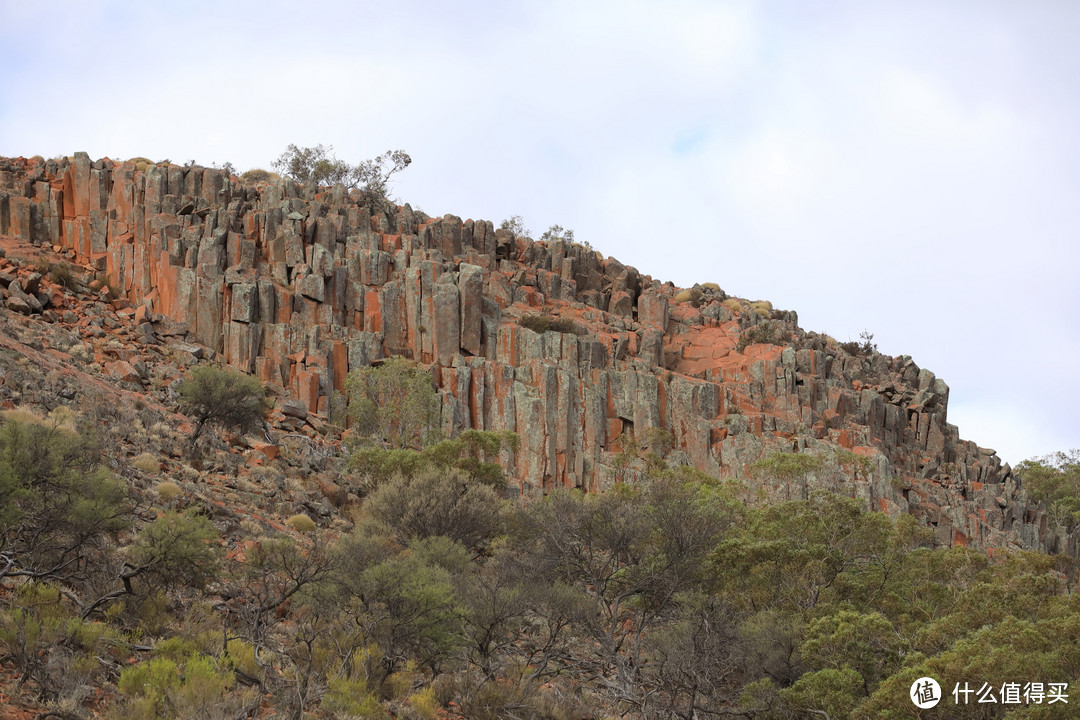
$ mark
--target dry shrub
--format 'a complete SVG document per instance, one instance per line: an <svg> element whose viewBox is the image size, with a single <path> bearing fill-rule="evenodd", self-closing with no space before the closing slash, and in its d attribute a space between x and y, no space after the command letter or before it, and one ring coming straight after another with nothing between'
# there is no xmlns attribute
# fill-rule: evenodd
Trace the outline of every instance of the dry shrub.
<svg viewBox="0 0 1080 720"><path fill-rule="evenodd" d="M158 473L161 469L161 465L158 459L154 454L144 452L137 456L132 462L133 466L144 472L154 474Z"/></svg>
<svg viewBox="0 0 1080 720"><path fill-rule="evenodd" d="M287 519L285 523L298 532L309 532L315 530L317 526L311 518L305 514L295 514Z"/></svg>

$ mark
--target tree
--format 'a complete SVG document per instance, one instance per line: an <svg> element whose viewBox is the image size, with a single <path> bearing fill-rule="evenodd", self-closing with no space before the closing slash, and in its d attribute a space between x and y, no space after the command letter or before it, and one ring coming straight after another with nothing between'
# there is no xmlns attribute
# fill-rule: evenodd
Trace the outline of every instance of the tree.
<svg viewBox="0 0 1080 720"><path fill-rule="evenodd" d="M558 240L566 242L574 242L574 234L573 230L565 229L558 225L553 225L541 235L541 241L554 241Z"/></svg>
<svg viewBox="0 0 1080 720"><path fill-rule="evenodd" d="M499 228L511 231L515 237L531 237L531 231L526 228L522 215L515 215L502 221Z"/></svg>
<svg viewBox="0 0 1080 720"><path fill-rule="evenodd" d="M1021 480L1023 488L1027 490L1031 499L1036 502L1044 502L1051 521L1058 525L1071 529L1080 519L1080 450L1072 450L1068 452L1058 452L1039 458L1028 459L1018 465L1016 471Z"/></svg>
<svg viewBox="0 0 1080 720"><path fill-rule="evenodd" d="M124 485L98 466L98 456L93 446L72 430L42 422L21 422L8 420L0 429L0 577L21 576L36 579L58 579L69 583L86 582L91 575L107 563L110 546L101 539L126 530L131 525L131 508Z"/></svg>
<svg viewBox="0 0 1080 720"><path fill-rule="evenodd" d="M324 146L320 144L313 147L299 147L291 143L282 154L272 163L272 167L278 172L304 184L313 183L317 185L331 185L339 183L350 187L355 185L352 167L332 155L333 147Z"/></svg>
<svg viewBox="0 0 1080 720"><path fill-rule="evenodd" d="M403 545L416 538L447 537L467 547L481 546L490 540L498 531L501 502L493 489L486 485L469 483L466 475L458 470L445 470L430 466L411 477L400 475L381 485L366 501L365 508L373 524L380 530L394 537Z"/></svg>
<svg viewBox="0 0 1080 720"><path fill-rule="evenodd" d="M396 356L379 365L366 367L349 374L346 385L349 398L349 411L358 434L388 444L394 448L422 448L434 439L439 410L439 402L430 373L420 365Z"/></svg>
<svg viewBox="0 0 1080 720"><path fill-rule="evenodd" d="M388 151L374 158L352 165L335 157L332 146L299 147L290 143L285 152L271 164L275 170L303 184L328 185L340 184L348 188L360 188L366 200L371 203L379 203L387 200L388 185L391 177L411 165L411 157L402 150Z"/></svg>
<svg viewBox="0 0 1080 720"><path fill-rule="evenodd" d="M214 367L206 366L194 369L188 380L184 381L178 389L181 411L196 422L190 445L194 446L207 423L238 432L250 432L260 428L270 407L261 382L256 378Z"/></svg>

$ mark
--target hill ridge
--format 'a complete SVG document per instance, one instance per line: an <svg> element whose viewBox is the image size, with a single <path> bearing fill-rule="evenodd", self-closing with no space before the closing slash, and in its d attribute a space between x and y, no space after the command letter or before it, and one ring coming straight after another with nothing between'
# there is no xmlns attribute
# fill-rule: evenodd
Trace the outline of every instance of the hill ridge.
<svg viewBox="0 0 1080 720"><path fill-rule="evenodd" d="M577 243L532 241L482 221L430 217L407 206L373 213L344 188L305 188L288 179L247 186L221 169L99 160L77 152L71 159L0 159L0 234L56 250L106 277L130 306L132 319L150 342L197 342L231 366L256 374L294 398L293 416L327 413L349 370L395 354L430 364L442 403L443 429L452 435L467 428L513 430L522 436L521 452L504 458L510 479L523 494L573 486L593 491L636 478L638 456L651 449L708 474L744 481L750 495L770 500L796 499L820 488L859 498L874 510L911 513L935 529L938 543L982 548L1021 547L1078 555L1076 541L1050 525L1042 508L1031 503L1011 468L992 451L965 440L947 420L948 385L908 357L843 347L830 338L799 329L796 314L729 297L717 287L675 288ZM817 462L790 472L770 471L769 462L790 453L810 454ZM530 316L560 320L578 332L534 332ZM653 429L671 433L670 451L663 443Z"/></svg>

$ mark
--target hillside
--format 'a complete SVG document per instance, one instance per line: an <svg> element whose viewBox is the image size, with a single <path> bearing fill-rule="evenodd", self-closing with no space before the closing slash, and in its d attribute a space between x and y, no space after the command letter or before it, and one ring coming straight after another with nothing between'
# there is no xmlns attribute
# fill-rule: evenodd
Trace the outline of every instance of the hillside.
<svg viewBox="0 0 1080 720"><path fill-rule="evenodd" d="M909 358L882 356L868 339L846 343L799 328L796 313L728 295L715 283L677 289L577 243L533 241L484 221L429 217L407 206L376 212L340 187L317 191L286 180L247 185L217 169L91 159L81 152L70 159L0 160L0 717L72 720L88 718L545 718L918 718L906 697L912 680L931 673L948 693L954 681L1066 683L1080 676L1076 593L1077 542L994 453L960 437L947 420L949 386ZM436 390L440 430L451 439L496 433L521 441L495 447L502 478L445 460L392 461L371 479L352 466L344 398L347 376L397 355L411 359ZM180 388L193 369L221 366L258 376L274 402L263 432L244 436L215 430L193 444L191 420L179 413ZM1070 717L1064 704L1026 717Z"/></svg>
<svg viewBox="0 0 1080 720"><path fill-rule="evenodd" d="M518 238L486 221L428 217L405 206L393 214L372 215L340 188L318 193L287 180L245 187L221 170L118 162L77 154L69 160L0 160L0 234L57 250L89 271L103 272L131 309L142 332L162 343L194 342L233 367L258 376L324 420L349 371L383 357L400 355L433 365L447 434L470 428L515 431L525 440L509 474L524 494L574 487L597 491L635 470L619 454L628 444L647 451L650 428L672 434L671 461L763 489L770 500L804 498L812 487L834 490L893 515L909 512L933 528L942 545L1037 548L1076 555L1078 547L1050 527L994 452L962 439L947 419L949 386L908 357L890 357L798 328L796 313L729 297L715 284L682 291L580 245ZM814 454L830 460L795 476L764 478L752 467L777 452ZM518 323L536 314L572 321L575 332L534 332ZM839 450L869 460L854 466Z"/></svg>

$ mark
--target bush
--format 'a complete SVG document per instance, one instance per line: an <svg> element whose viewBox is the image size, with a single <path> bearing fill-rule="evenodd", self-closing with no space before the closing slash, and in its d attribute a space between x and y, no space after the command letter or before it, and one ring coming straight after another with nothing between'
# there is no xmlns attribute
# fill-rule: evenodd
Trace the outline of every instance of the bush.
<svg viewBox="0 0 1080 720"><path fill-rule="evenodd" d="M789 480L804 476L810 472L821 468L823 462L821 458L815 455L803 453L774 452L750 465L756 475L762 475L781 480Z"/></svg>
<svg viewBox="0 0 1080 720"><path fill-rule="evenodd" d="M445 471L456 469L466 474L471 482L486 484L496 489L505 489L506 483L502 469L495 459L501 450L517 451L520 445L518 434L508 431L496 432L471 429L463 432L455 439L444 439L420 451L403 449L365 448L356 450L350 458L350 466L362 477L368 491L372 490L384 481L397 475L412 478L425 468L433 467Z"/></svg>
<svg viewBox="0 0 1080 720"><path fill-rule="evenodd" d="M106 563L109 543L101 541L126 529L132 524L126 488L99 465L100 450L74 432L61 427L7 420L0 429L0 541L5 555L13 559L20 572L31 577L63 579L72 582L83 579Z"/></svg>
<svg viewBox="0 0 1080 720"><path fill-rule="evenodd" d="M754 311L757 314L767 319L772 319L773 307L771 301L759 301L761 300L750 303L750 309Z"/></svg>
<svg viewBox="0 0 1080 720"><path fill-rule="evenodd" d="M735 298L726 298L722 303L722 305L732 312L735 313L739 313L744 312L744 307L741 301Z"/></svg>
<svg viewBox="0 0 1080 720"><path fill-rule="evenodd" d="M182 495L182 489L175 482L167 481L157 485L156 489L159 499L163 502L168 503L174 501Z"/></svg>
<svg viewBox="0 0 1080 720"><path fill-rule="evenodd" d="M400 357L394 357L377 366L373 365L350 373L346 385L349 401L349 412L358 435L387 444L394 448L420 448L430 443L435 437L440 406L430 372L422 366Z"/></svg>
<svg viewBox="0 0 1080 720"><path fill-rule="evenodd" d="M521 317L518 321L519 325L540 334L550 331L578 334L578 329L575 323L569 318L557 318L546 313L539 314L527 314Z"/></svg>
<svg viewBox="0 0 1080 720"><path fill-rule="evenodd" d="M1045 503L1049 517L1056 524L1070 529L1080 521L1080 450L1072 450L1068 452L1059 452L1039 458L1034 458L1023 461L1017 466L1016 473L1020 478L1022 488L1026 490L1031 500L1036 503Z"/></svg>
<svg viewBox="0 0 1080 720"><path fill-rule="evenodd" d="M737 343L736 348L738 352L743 352L749 345L756 344L770 344L779 345L788 341L788 334L780 330L777 326L767 320L742 332Z"/></svg>
<svg viewBox="0 0 1080 720"><path fill-rule="evenodd" d="M190 441L193 447L207 422L229 430L246 433L261 428L270 407L260 380L235 372L208 366L193 370L188 380L182 383L178 389L181 411L193 419L196 424Z"/></svg>
<svg viewBox="0 0 1080 720"><path fill-rule="evenodd" d="M872 342L874 335L868 331L864 330L860 335L860 341L849 341L839 344L842 349L848 353L857 356L867 356L877 350L877 345Z"/></svg>
<svg viewBox="0 0 1080 720"><path fill-rule="evenodd" d="M73 291L77 290L79 285L78 277L77 277L69 264L65 263L54 263L46 261L42 261L37 266L38 272L48 276L52 282Z"/></svg>
<svg viewBox="0 0 1080 720"><path fill-rule="evenodd" d="M366 501L364 507L376 528L395 537L401 545L407 545L411 540L443 536L470 548L485 544L498 533L499 515L502 502L492 487L469 483L466 475L459 471L429 467L410 478L399 475L379 487Z"/></svg>
<svg viewBox="0 0 1080 720"><path fill-rule="evenodd" d="M132 465L143 472L157 474L161 469L161 465L156 456L151 453L141 453L132 461Z"/></svg>
<svg viewBox="0 0 1080 720"><path fill-rule="evenodd" d="M305 514L295 514L288 518L285 523L297 532L309 532L315 530L317 526L311 518Z"/></svg>
<svg viewBox="0 0 1080 720"><path fill-rule="evenodd" d="M688 290L682 290L674 296L673 300L677 303L689 302L695 308L700 307L704 298L704 293L700 286L696 286Z"/></svg>
<svg viewBox="0 0 1080 720"><path fill-rule="evenodd" d="M245 184L255 184L263 182L270 182L280 180L281 175L266 170L257 168L249 170L240 175L240 181Z"/></svg>
<svg viewBox="0 0 1080 720"><path fill-rule="evenodd" d="M218 552L210 543L218 538L218 534L207 517L191 513L167 512L143 528L131 547L128 580L137 578L150 589L169 588L180 584L201 588L216 575L218 564Z"/></svg>

